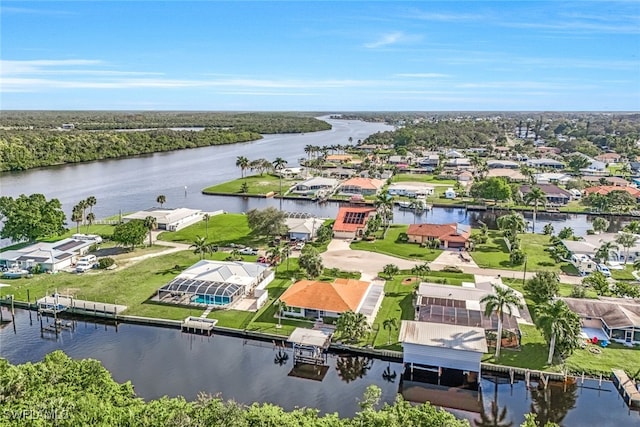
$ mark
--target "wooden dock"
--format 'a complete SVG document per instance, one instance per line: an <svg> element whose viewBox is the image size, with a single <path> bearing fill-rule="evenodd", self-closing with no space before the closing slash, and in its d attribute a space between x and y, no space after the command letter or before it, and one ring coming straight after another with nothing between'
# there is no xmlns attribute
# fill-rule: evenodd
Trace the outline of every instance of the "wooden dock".
<svg viewBox="0 0 640 427"><path fill-rule="evenodd" d="M90 301L80 300L69 296L55 294L41 298L37 300L38 311L45 313L49 313L56 314L62 312L66 312L71 314L90 315L96 317L106 317L115 318L120 313L126 310L128 306Z"/></svg>
<svg viewBox="0 0 640 427"><path fill-rule="evenodd" d="M612 376L613 382L626 403L631 408L640 409L640 392L637 387L635 381L629 378L625 371L619 369L612 369Z"/></svg>

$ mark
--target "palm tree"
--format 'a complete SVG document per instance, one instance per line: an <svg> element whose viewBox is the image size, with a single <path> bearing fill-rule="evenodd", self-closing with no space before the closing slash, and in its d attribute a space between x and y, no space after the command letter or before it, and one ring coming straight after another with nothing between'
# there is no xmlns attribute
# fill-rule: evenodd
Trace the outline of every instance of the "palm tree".
<svg viewBox="0 0 640 427"><path fill-rule="evenodd" d="M375 205L381 218L382 218L384 230L383 233L383 240L389 226L393 213L393 204L392 197L386 189L378 194L375 201Z"/></svg>
<svg viewBox="0 0 640 427"><path fill-rule="evenodd" d="M88 213L86 217L87 225L87 232L89 232L89 228L93 223L95 220L95 214L91 212L89 213Z"/></svg>
<svg viewBox="0 0 640 427"><path fill-rule="evenodd" d="M397 328L397 319L395 318L388 318L383 321L383 327L386 331L387 328L389 332L387 344L389 345L391 342L391 334L392 328L398 329Z"/></svg>
<svg viewBox="0 0 640 427"><path fill-rule="evenodd" d="M554 232L554 228L552 224L549 223L545 225L543 229L543 234L551 236Z"/></svg>
<svg viewBox="0 0 640 427"><path fill-rule="evenodd" d="M241 178L242 178L246 177L244 175L245 171L249 166L249 160L244 156L238 156L236 160L236 161L235 165L241 169Z"/></svg>
<svg viewBox="0 0 640 427"><path fill-rule="evenodd" d="M86 199L86 203L89 208L90 208L90 212L92 212L92 208L97 204L97 200L95 196L90 196Z"/></svg>
<svg viewBox="0 0 640 427"><path fill-rule="evenodd" d="M206 253L211 251L211 247L206 243L206 239L205 238L200 236L196 236L196 240L194 242L190 247L190 249L193 249L194 254L200 254L200 260L204 259L204 256Z"/></svg>
<svg viewBox="0 0 640 427"><path fill-rule="evenodd" d="M79 228L80 224L83 220L83 213L81 208L79 205L75 205L72 212L71 221L76 222L77 226L77 228L76 232L79 233Z"/></svg>
<svg viewBox="0 0 640 427"><path fill-rule="evenodd" d="M157 220L155 217L151 216L147 216L143 221L144 225L148 230L149 240L149 245L151 248L152 244L152 231L156 229L157 227Z"/></svg>
<svg viewBox="0 0 640 427"><path fill-rule="evenodd" d="M485 304L485 316L491 316L494 312L497 316L498 323L497 327L496 348L495 359L499 359L500 353L504 313L511 315L514 308L522 308L522 304L519 297L511 287L493 285L494 293L487 295L480 300L481 304Z"/></svg>
<svg viewBox="0 0 640 427"><path fill-rule="evenodd" d="M639 235L632 234L628 232L621 232L614 241L627 250L625 253L625 258L624 262L627 263L629 258L629 254L630 248L636 245L640 239Z"/></svg>
<svg viewBox="0 0 640 427"><path fill-rule="evenodd" d="M521 174L525 176L530 183L530 184L534 184L535 182L535 174L536 170L531 167L526 165L521 165L520 170Z"/></svg>
<svg viewBox="0 0 640 427"><path fill-rule="evenodd" d="M275 170L281 172L277 175L279 175L279 192L280 204L280 208L282 208L282 196L283 198L282 189L282 172L280 171L286 167L287 163L287 161L280 157L277 157L272 163Z"/></svg>
<svg viewBox="0 0 640 427"><path fill-rule="evenodd" d="M80 200L82 201L78 202L78 207L81 211L82 220L84 223L85 216L86 218L85 213L86 209L89 207L86 200Z"/></svg>
<svg viewBox="0 0 640 427"><path fill-rule="evenodd" d="M203 216L203 220L205 223L205 227L206 239L208 239L208 223L210 219L210 215L207 213L206 212Z"/></svg>
<svg viewBox="0 0 640 427"><path fill-rule="evenodd" d="M164 203L166 203L166 196L161 194L162 195L158 195L156 199L156 202L160 204L160 208L162 208Z"/></svg>
<svg viewBox="0 0 640 427"><path fill-rule="evenodd" d="M274 246L267 251L266 256L267 254L267 259L270 265L275 265L278 263L282 256L282 248L279 246Z"/></svg>
<svg viewBox="0 0 640 427"><path fill-rule="evenodd" d="M596 259L602 262L607 262L610 258L610 253L613 251L617 251L619 247L615 242L610 241L608 242L604 242L598 249L595 254Z"/></svg>
<svg viewBox="0 0 640 427"><path fill-rule="evenodd" d="M533 213L533 228L532 232L536 233L535 232L536 218L539 204L546 205L547 199L545 194L539 187L535 186L530 188L530 190L524 197L525 205L529 205L533 204L534 208Z"/></svg>
<svg viewBox="0 0 640 427"><path fill-rule="evenodd" d="M418 265L414 266L411 270L412 274L414 274L420 278L424 278L422 276L431 271L429 264L426 261L425 263Z"/></svg>
<svg viewBox="0 0 640 427"><path fill-rule="evenodd" d="M365 315L361 313L356 313L352 311L346 311L341 314L336 323L336 330L351 343L361 339L369 332L370 328Z"/></svg>
<svg viewBox="0 0 640 427"><path fill-rule="evenodd" d="M281 323L282 313L287 310L288 307L284 301L280 299L278 299L274 304L278 314L278 323L277 328L281 328L282 327Z"/></svg>
<svg viewBox="0 0 640 427"><path fill-rule="evenodd" d="M640 234L640 221L636 220L633 220L623 228L624 231L633 234Z"/></svg>
<svg viewBox="0 0 640 427"><path fill-rule="evenodd" d="M542 330L549 341L549 351L547 363L549 366L552 362L558 340L562 343L562 348L576 348L577 342L580 331L580 322L578 316L570 310L567 304L562 300L556 300L542 305L536 308L536 325Z"/></svg>

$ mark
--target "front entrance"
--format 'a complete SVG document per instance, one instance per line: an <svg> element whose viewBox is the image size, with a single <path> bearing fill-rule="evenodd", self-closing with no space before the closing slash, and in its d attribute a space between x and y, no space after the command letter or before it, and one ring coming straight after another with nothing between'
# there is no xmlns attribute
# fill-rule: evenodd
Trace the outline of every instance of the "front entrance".
<svg viewBox="0 0 640 427"><path fill-rule="evenodd" d="M627 343L631 343L632 341L633 334L633 330L629 330L625 331L625 342Z"/></svg>

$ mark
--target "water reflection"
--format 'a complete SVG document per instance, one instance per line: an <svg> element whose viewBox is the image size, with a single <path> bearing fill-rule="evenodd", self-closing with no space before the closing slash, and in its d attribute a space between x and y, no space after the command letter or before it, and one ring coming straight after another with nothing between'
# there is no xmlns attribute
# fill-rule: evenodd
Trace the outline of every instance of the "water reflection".
<svg viewBox="0 0 640 427"><path fill-rule="evenodd" d="M336 363L336 369L340 378L346 383L348 383L357 379L365 377L367 373L373 366L373 361L371 358L365 357L345 355L338 356Z"/></svg>
<svg viewBox="0 0 640 427"><path fill-rule="evenodd" d="M506 406L500 408L496 401L491 401L489 412L484 408L480 414L480 418L474 420L474 425L478 427L510 427L514 425L514 423L511 419L507 417L507 412L508 410Z"/></svg>
<svg viewBox="0 0 640 427"><path fill-rule="evenodd" d="M574 381L569 383L566 382L562 384L552 383L547 387L543 387L541 383L536 387L531 388L530 392L532 397L531 412L537 414L537 419L541 426L549 422L561 424L569 411L575 408L577 396L577 383Z"/></svg>

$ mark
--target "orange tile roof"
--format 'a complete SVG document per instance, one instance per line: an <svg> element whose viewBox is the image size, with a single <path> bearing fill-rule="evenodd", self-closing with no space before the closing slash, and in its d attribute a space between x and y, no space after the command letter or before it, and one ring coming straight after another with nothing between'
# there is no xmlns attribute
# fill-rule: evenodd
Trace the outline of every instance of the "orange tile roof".
<svg viewBox="0 0 640 427"><path fill-rule="evenodd" d="M407 231L408 236L414 235L436 238L443 242L445 241L452 242L465 242L470 238L470 231L463 231L462 233L458 233L458 223L440 224L424 224L410 224Z"/></svg>
<svg viewBox="0 0 640 427"><path fill-rule="evenodd" d="M357 230L365 227L370 215L377 210L375 208L365 207L340 207L336 219L333 226L333 231L357 231ZM345 221L349 213L364 213L364 219L363 223L349 223Z"/></svg>
<svg viewBox="0 0 640 427"><path fill-rule="evenodd" d="M618 186L595 186L584 189L585 193L588 195L596 193L603 195L606 195L613 191L625 191L635 198L640 198L640 192L637 188L626 186L628 187Z"/></svg>
<svg viewBox="0 0 640 427"><path fill-rule="evenodd" d="M384 181L382 180L371 178L354 177L349 179L342 183L342 186L348 186L359 187L365 189L372 189L376 190L382 188L384 185Z"/></svg>
<svg viewBox="0 0 640 427"><path fill-rule="evenodd" d="M335 279L334 283L308 280L302 280L297 282L292 285L282 294L280 298L288 306L308 309L321 310L339 313L351 310L356 311L370 286L370 282L363 281L352 279Z"/></svg>

